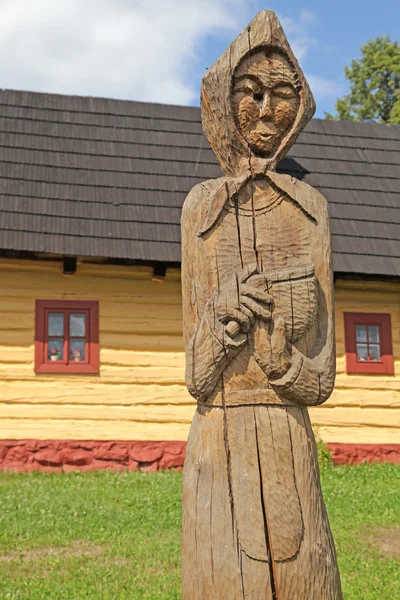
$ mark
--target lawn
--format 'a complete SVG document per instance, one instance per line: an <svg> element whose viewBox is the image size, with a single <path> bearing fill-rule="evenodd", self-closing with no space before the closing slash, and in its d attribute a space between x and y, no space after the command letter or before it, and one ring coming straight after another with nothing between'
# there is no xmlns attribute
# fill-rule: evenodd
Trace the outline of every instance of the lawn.
<svg viewBox="0 0 400 600"><path fill-rule="evenodd" d="M180 510L181 474L172 472L155 474L98 472L81 474L0 474L0 598L6 600L78 600L89 599L170 600L180 598ZM338 550L345 600L400 600L400 465L366 465L358 467L323 467L322 472L323 489Z"/></svg>

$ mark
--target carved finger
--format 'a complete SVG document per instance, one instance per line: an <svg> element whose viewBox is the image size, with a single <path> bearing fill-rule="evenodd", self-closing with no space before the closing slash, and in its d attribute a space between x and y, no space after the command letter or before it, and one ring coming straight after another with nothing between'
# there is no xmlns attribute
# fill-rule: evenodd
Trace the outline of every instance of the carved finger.
<svg viewBox="0 0 400 600"><path fill-rule="evenodd" d="M259 273L258 267L256 263L251 263L253 264L248 265L241 270L237 273L237 279L240 284L242 284L246 282L252 275Z"/></svg>
<svg viewBox="0 0 400 600"><path fill-rule="evenodd" d="M273 297L268 293L264 291L258 289L248 284L243 284L241 288L241 294L249 297L258 302L261 302L267 304L271 304L273 301Z"/></svg>
<svg viewBox="0 0 400 600"><path fill-rule="evenodd" d="M253 325L255 318L255 317L251 309L248 308L242 304L240 306L240 310L243 314L247 316L252 323Z"/></svg>
<svg viewBox="0 0 400 600"><path fill-rule="evenodd" d="M228 323L225 327L225 333L231 338L235 338L235 336L237 336L240 331L240 324L233 320L228 322Z"/></svg>
<svg viewBox="0 0 400 600"><path fill-rule="evenodd" d="M251 298L243 295L241 295L241 307L243 306L252 311L255 316L259 317L264 320L271 320L271 311L270 309L255 301Z"/></svg>
<svg viewBox="0 0 400 600"><path fill-rule="evenodd" d="M282 352L286 344L285 333L285 321L281 315L277 315L273 320L273 324L271 338L271 348L273 354L278 354Z"/></svg>
<svg viewBox="0 0 400 600"><path fill-rule="evenodd" d="M235 321L239 324L240 328L243 332L248 332L254 321L254 316L251 311L247 311L250 315L241 310L227 307L227 311L221 320L222 324L227 325L231 320Z"/></svg>
<svg viewBox="0 0 400 600"><path fill-rule="evenodd" d="M271 344L270 333L269 329L268 324L261 321L259 321L254 331L254 356L256 361L264 372L268 375L270 370L271 354Z"/></svg>
<svg viewBox="0 0 400 600"><path fill-rule="evenodd" d="M285 335L285 322L282 316L278 315L273 320L271 339L271 344L270 367L269 377L273 379L281 377L287 370L290 366L291 362L287 349L287 345Z"/></svg>

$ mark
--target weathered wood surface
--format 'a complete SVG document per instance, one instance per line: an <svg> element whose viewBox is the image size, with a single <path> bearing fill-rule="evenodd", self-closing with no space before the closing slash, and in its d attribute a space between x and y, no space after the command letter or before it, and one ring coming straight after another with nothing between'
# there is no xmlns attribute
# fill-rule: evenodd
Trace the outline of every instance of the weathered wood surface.
<svg viewBox="0 0 400 600"><path fill-rule="evenodd" d="M203 78L201 102L204 130L226 176L197 185L186 198L182 218L182 284L187 387L198 403L189 438L183 485L183 600L213 599L340 600L342 596L334 546L321 492L315 445L306 406L317 406L329 398L334 384L335 366L332 271L328 213L325 199L311 187L273 170L314 112L313 96L273 12L260 12Z"/></svg>

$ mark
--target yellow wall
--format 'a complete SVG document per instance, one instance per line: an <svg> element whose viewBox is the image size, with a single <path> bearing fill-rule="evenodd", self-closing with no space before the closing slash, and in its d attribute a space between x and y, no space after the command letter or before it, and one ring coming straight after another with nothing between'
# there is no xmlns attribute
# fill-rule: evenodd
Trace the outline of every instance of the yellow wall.
<svg viewBox="0 0 400 600"><path fill-rule="evenodd" d="M400 282L373 282L345 281L336 281L335 288L337 365L337 372L335 389L330 399L323 405L310 411L313 422L321 425L321 435L327 442L360 443L400 443ZM395 375L346 375L343 312L367 312L390 313L391 317Z"/></svg>
<svg viewBox="0 0 400 600"><path fill-rule="evenodd" d="M152 282L152 268L79 264L75 276L63 276L59 262L40 262L0 259L0 439L109 439L132 440L185 440L195 408L183 382L184 362L181 317L180 276L178 270L169 270L164 283ZM400 443L400 284L339 282L336 286L338 373L335 393L325 405L311 411L313 422L321 425L321 435L327 441L355 443ZM33 368L34 330L34 302L36 298L99 299L100 315L100 375L36 375ZM397 376L350 376L345 374L343 316L342 311L391 312Z"/></svg>

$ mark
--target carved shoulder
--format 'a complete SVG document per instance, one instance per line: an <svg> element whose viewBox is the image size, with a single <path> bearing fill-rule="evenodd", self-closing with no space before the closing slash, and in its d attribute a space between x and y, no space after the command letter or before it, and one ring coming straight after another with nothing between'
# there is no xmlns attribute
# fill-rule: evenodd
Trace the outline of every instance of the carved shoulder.
<svg viewBox="0 0 400 600"><path fill-rule="evenodd" d="M274 184L287 194L291 198L309 215L321 225L326 226L328 218L327 200L318 190L306 183L286 174L281 174L274 172L268 172L268 176Z"/></svg>
<svg viewBox="0 0 400 600"><path fill-rule="evenodd" d="M190 228L195 232L197 232L204 220L208 212L211 199L219 188L224 185L225 177L206 181L198 184L192 188L185 200L182 211L181 222L182 228L184 228L186 224L190 224Z"/></svg>
<svg viewBox="0 0 400 600"><path fill-rule="evenodd" d="M299 196L301 197L302 202L305 209L315 214L315 216L320 215L321 217L327 215L328 209L328 203L326 199L318 190L307 183L296 179L292 177L289 178L292 180L294 186L297 188Z"/></svg>

